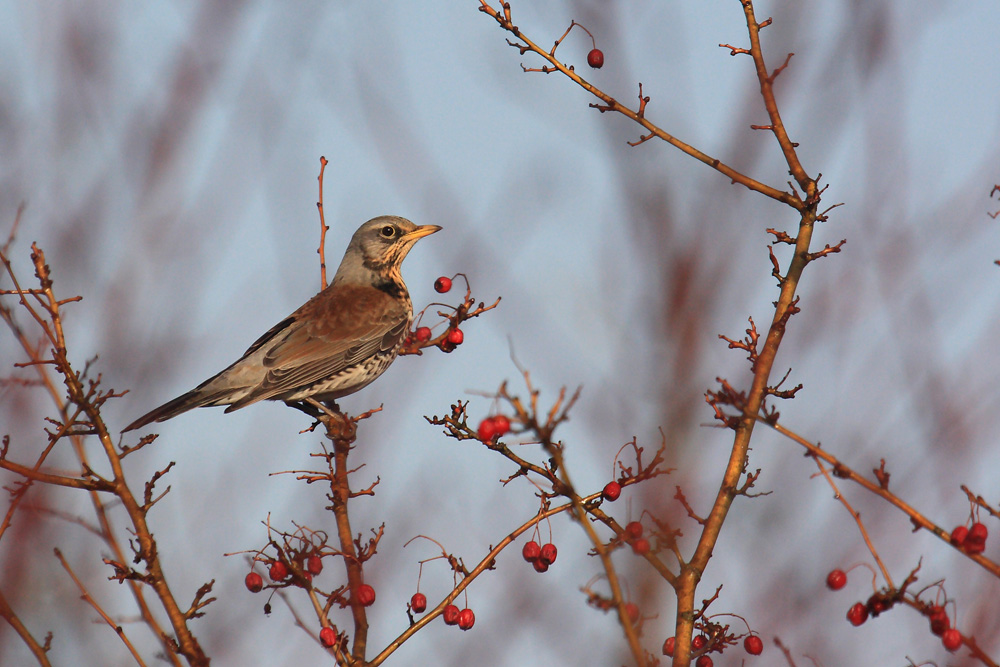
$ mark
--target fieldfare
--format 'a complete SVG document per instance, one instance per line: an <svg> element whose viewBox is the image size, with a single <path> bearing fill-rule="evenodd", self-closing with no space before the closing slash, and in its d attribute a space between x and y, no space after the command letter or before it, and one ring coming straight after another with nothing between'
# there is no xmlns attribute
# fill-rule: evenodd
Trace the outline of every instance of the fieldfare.
<svg viewBox="0 0 1000 667"><path fill-rule="evenodd" d="M400 270L404 258L417 240L442 229L435 225L418 226L402 217L381 216L364 223L354 234L331 284L254 342L238 361L192 390L155 409L126 426L126 432L153 422L161 422L197 407L228 405L226 413L263 400L280 400L294 406L307 398L328 402L358 391L379 377L393 361L408 332L412 317L412 306Z"/></svg>

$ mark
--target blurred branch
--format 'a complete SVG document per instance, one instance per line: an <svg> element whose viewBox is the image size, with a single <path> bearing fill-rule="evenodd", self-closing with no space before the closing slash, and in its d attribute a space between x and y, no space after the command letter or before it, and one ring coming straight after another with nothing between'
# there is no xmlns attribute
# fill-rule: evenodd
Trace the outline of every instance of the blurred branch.
<svg viewBox="0 0 1000 667"><path fill-rule="evenodd" d="M140 656L120 625L114 622L111 618L94 599L84 585L72 570L59 549L55 549L54 553L66 571L80 590L82 599L92 606L106 623L111 627L123 642L138 665L145 667L145 663Z"/></svg>
<svg viewBox="0 0 1000 667"><path fill-rule="evenodd" d="M25 644L26 644L40 665L47 667L51 664L48 659L47 654L51 637L51 632L47 637L44 645L39 644L37 640L30 633L10 606L1 588L0 591L0 617L7 621Z"/></svg>
<svg viewBox="0 0 1000 667"><path fill-rule="evenodd" d="M103 539L114 554L115 579L128 581L144 621L162 642L166 658L174 665L181 665L175 653L183 654L191 665L208 665L208 659L186 624L187 618L176 603L167 583L159 560L157 546L146 522L146 511L129 489L121 463L121 455L116 448L100 411L106 401L121 394L100 390L100 377L87 379L88 366L82 373L74 370L68 358L60 308L64 304L77 299L60 300L55 297L51 275L42 250L33 243L31 257L40 288L31 290L22 288L5 252L0 252L0 259L15 288L9 292L18 295L20 304L37 324L50 345L49 357L43 356L42 346L31 346L7 307L0 309L4 320L15 335L57 407L60 420L50 420L58 426L58 431L48 432L49 443L33 469L21 466L19 472L28 475L26 484L33 480L85 489L89 493L100 523ZM129 560L116 539L99 492L106 492L115 495L129 515L138 546L133 548L135 562L145 562L147 570L143 575L123 565ZM37 471L52 447L64 437L68 437L87 479L48 475ZM111 479L105 480L97 476L87 461L83 440L85 434L97 435L112 471ZM149 584L158 596L176 633L172 639L162 630L143 597L140 583ZM61 376L66 392L65 400L48 371L51 366ZM5 461L5 467L17 466L13 462ZM4 526L9 525L10 510Z"/></svg>

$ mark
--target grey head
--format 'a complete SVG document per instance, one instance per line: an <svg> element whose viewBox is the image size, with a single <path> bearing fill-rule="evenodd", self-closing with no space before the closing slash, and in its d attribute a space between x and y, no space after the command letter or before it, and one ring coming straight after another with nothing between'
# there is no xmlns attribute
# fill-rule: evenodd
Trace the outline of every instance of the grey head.
<svg viewBox="0 0 1000 667"><path fill-rule="evenodd" d="M333 280L332 285L344 284L390 286L395 286L405 291L400 272L402 262L416 241L441 229L438 225L419 226L404 218L396 216L380 216L363 223L354 234Z"/></svg>

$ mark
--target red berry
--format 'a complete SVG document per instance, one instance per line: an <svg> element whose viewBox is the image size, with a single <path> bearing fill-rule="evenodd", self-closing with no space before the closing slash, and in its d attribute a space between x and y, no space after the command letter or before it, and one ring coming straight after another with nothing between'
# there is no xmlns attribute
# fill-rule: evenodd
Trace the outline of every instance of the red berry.
<svg viewBox="0 0 1000 667"><path fill-rule="evenodd" d="M472 628L475 622L475 616L473 610L466 608L459 613L458 622L459 627L463 630L468 630Z"/></svg>
<svg viewBox="0 0 1000 667"><path fill-rule="evenodd" d="M432 333L430 327L422 326L417 328L414 335L416 340L420 342L424 342L428 341L432 337Z"/></svg>
<svg viewBox="0 0 1000 667"><path fill-rule="evenodd" d="M869 613L868 609L862 602L856 602L849 610L847 614L847 619L853 626L860 626L867 620Z"/></svg>
<svg viewBox="0 0 1000 667"><path fill-rule="evenodd" d="M963 545L967 552L972 553L982 553L985 549L985 545L988 534L988 529L983 523L976 522L970 528L967 536L964 541Z"/></svg>
<svg viewBox="0 0 1000 667"><path fill-rule="evenodd" d="M522 556L526 562L532 562L538 559L541 552L540 547L536 541L530 540L522 547Z"/></svg>
<svg viewBox="0 0 1000 667"><path fill-rule="evenodd" d="M619 498L621 494L621 487L619 483L615 481L613 481L606 484L602 492L603 498L609 502L613 502Z"/></svg>
<svg viewBox="0 0 1000 667"><path fill-rule="evenodd" d="M302 573L302 576L306 582L311 584L313 576L311 572L306 571Z"/></svg>
<svg viewBox="0 0 1000 667"><path fill-rule="evenodd" d="M953 652L959 649L962 645L963 639L960 633L957 629L952 628L945 631L942 636L942 644L948 651Z"/></svg>
<svg viewBox="0 0 1000 667"><path fill-rule="evenodd" d="M332 627L323 627L320 631L319 636L321 643L328 648L332 647L336 644L337 634Z"/></svg>
<svg viewBox="0 0 1000 667"><path fill-rule="evenodd" d="M502 436L509 432L511 427L509 418L501 414L493 417L493 424L497 435Z"/></svg>
<svg viewBox="0 0 1000 667"><path fill-rule="evenodd" d="M269 568L269 576L272 581L283 581L288 575L288 567L281 561L274 561Z"/></svg>
<svg viewBox="0 0 1000 667"><path fill-rule="evenodd" d="M665 640L662 650L662 653L666 656L673 657L676 642L675 637L670 637Z"/></svg>
<svg viewBox="0 0 1000 667"><path fill-rule="evenodd" d="M954 528L950 535L950 539L953 544L957 546L962 546L969 534L969 530L965 525L961 525Z"/></svg>
<svg viewBox="0 0 1000 667"><path fill-rule="evenodd" d="M650 549L650 544L648 540L644 538L639 538L632 543L632 548L634 553L638 555L645 555L649 553Z"/></svg>
<svg viewBox="0 0 1000 667"><path fill-rule="evenodd" d="M317 554L312 554L307 560L307 569L310 574L318 576L322 571L323 565L321 557Z"/></svg>
<svg viewBox="0 0 1000 667"><path fill-rule="evenodd" d="M692 650L699 650L705 647L707 640L703 635L696 635L692 640Z"/></svg>
<svg viewBox="0 0 1000 667"><path fill-rule="evenodd" d="M638 607L635 603L630 602L625 604L625 610L626 614L632 623L634 624L638 622L640 617L640 611Z"/></svg>
<svg viewBox="0 0 1000 667"><path fill-rule="evenodd" d="M713 661L711 657L707 655L702 655L697 659L695 663L696 667L713 667Z"/></svg>
<svg viewBox="0 0 1000 667"><path fill-rule="evenodd" d="M643 536L643 527L641 523L637 521L632 521L627 524L625 528L626 537L633 540L638 539Z"/></svg>
<svg viewBox="0 0 1000 667"><path fill-rule="evenodd" d="M604 63L604 55L602 51L596 48L594 48L588 53L587 60L589 66L595 69L600 69Z"/></svg>
<svg viewBox="0 0 1000 667"><path fill-rule="evenodd" d="M439 293L446 293L451 290L452 285L452 281L449 277L442 276L437 279L434 284L434 289Z"/></svg>
<svg viewBox="0 0 1000 667"><path fill-rule="evenodd" d="M366 607L371 605L375 602L376 594L374 588L367 584L363 584L356 590L356 598L359 604Z"/></svg>
<svg viewBox="0 0 1000 667"><path fill-rule="evenodd" d="M763 651L763 640L757 635L749 635L744 640L744 647L748 654L753 655L760 655Z"/></svg>
<svg viewBox="0 0 1000 667"><path fill-rule="evenodd" d="M425 611L427 606L427 600L424 594L417 592L411 598L410 605L413 612L417 613L421 613Z"/></svg>
<svg viewBox="0 0 1000 667"><path fill-rule="evenodd" d="M453 604L450 604L445 607L442 614L444 622L448 625L456 625L459 621L460 611L457 606Z"/></svg>
<svg viewBox="0 0 1000 667"><path fill-rule="evenodd" d="M539 559L550 565L555 562L557 555L557 549L555 545L551 543L547 543L541 547Z"/></svg>
<svg viewBox="0 0 1000 667"><path fill-rule="evenodd" d="M460 329L456 328L449 331L447 337L447 341L452 344L457 346L461 344L464 340L464 334Z"/></svg>
<svg viewBox="0 0 1000 667"><path fill-rule="evenodd" d="M249 572L245 579L245 585L248 590L253 593L256 593L261 591L263 587L263 579L257 572Z"/></svg>
<svg viewBox="0 0 1000 667"><path fill-rule="evenodd" d="M493 418L487 417L480 422L477 431L477 435L480 440L487 441L491 441L496 434L497 436L496 427Z"/></svg>
<svg viewBox="0 0 1000 667"><path fill-rule="evenodd" d="M930 609L930 628L933 634L941 637L950 627L950 620L942 606L935 606Z"/></svg>
<svg viewBox="0 0 1000 667"><path fill-rule="evenodd" d="M533 566L536 571L540 573L546 572L549 568L549 563L541 558L539 558L533 561Z"/></svg>
<svg viewBox="0 0 1000 667"><path fill-rule="evenodd" d="M985 541L988 535L988 530L986 526L980 522L976 522L971 527L969 531L968 539L973 539Z"/></svg>
<svg viewBox="0 0 1000 667"><path fill-rule="evenodd" d="M829 589L834 590L840 590L847 584L847 576L845 572L839 569L833 569L828 575L826 579L826 584Z"/></svg>

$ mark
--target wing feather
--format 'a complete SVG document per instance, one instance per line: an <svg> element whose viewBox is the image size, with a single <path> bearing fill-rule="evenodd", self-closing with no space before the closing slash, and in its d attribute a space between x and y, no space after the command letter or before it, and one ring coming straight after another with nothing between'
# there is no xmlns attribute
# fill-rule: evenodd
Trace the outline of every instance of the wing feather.
<svg viewBox="0 0 1000 667"><path fill-rule="evenodd" d="M331 377L379 352L389 351L397 347L408 329L410 318L409 302L399 300L376 288L365 286L335 285L320 293L251 346L248 355L264 351L260 361L267 370L261 382L230 408L235 409L305 387Z"/></svg>

